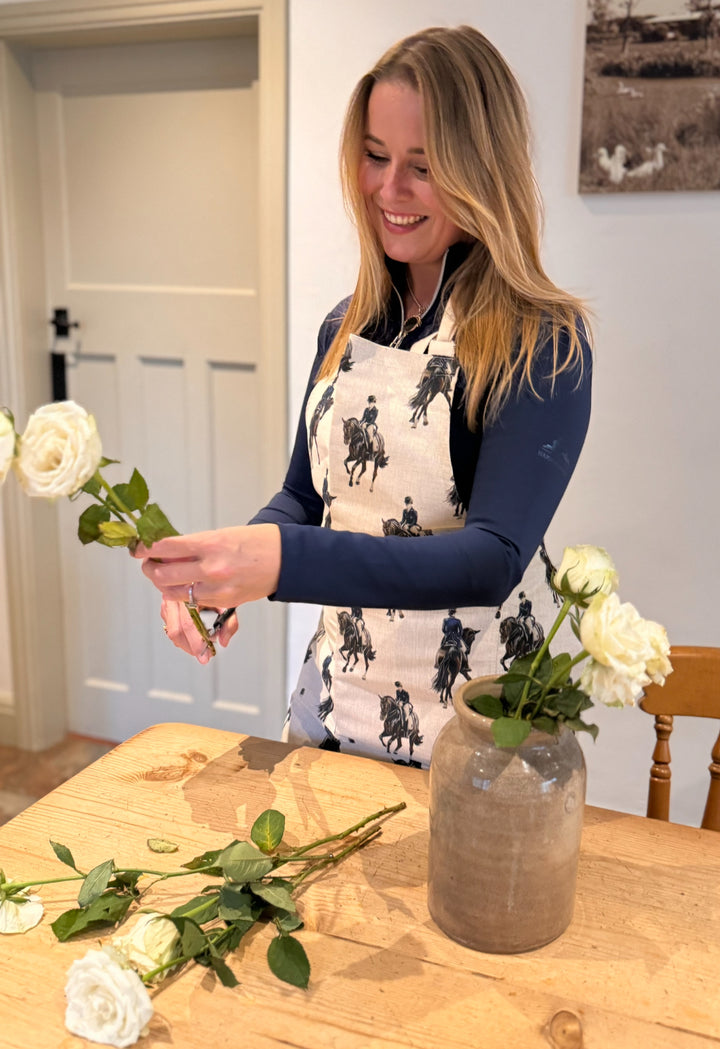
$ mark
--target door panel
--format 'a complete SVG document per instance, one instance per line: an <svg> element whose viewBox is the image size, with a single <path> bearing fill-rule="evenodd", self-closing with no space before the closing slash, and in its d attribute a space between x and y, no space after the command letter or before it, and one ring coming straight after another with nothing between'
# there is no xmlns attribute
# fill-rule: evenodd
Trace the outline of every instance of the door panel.
<svg viewBox="0 0 720 1049"><path fill-rule="evenodd" d="M123 463L105 468L108 481L126 481L134 465L147 477L151 495L181 532L245 522L270 493L262 492L263 448L274 448L278 438L262 418L259 405L272 403L272 379L264 365L260 340L257 235L258 193L256 55L247 38L212 42L134 45L41 52L34 55L50 309L65 305L80 324L81 349L68 375L69 395L96 415L106 455ZM161 630L158 595L123 551L80 546L75 535L80 504L61 506L70 729L117 740L158 721L181 720L267 736L279 733L285 697L268 694L266 666L282 657L281 610L266 601L242 608L240 634L205 668L172 647Z"/></svg>

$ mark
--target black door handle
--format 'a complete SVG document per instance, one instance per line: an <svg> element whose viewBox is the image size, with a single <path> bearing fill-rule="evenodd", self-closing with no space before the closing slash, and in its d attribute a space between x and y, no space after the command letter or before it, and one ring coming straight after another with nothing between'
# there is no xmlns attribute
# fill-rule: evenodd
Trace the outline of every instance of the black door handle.
<svg viewBox="0 0 720 1049"><path fill-rule="evenodd" d="M56 351L54 348L50 351L51 361L52 400L56 402L67 400L67 362L65 353ZM54 327L54 334L53 347L59 338L65 339L69 337L71 329L80 327L79 322L70 320L68 308L54 308L53 317L49 323Z"/></svg>

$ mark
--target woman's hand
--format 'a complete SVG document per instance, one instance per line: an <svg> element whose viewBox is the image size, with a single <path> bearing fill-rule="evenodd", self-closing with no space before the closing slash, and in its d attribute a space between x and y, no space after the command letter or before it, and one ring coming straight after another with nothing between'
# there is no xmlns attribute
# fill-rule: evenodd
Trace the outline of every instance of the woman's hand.
<svg viewBox="0 0 720 1049"><path fill-rule="evenodd" d="M187 602L193 586L192 598L200 607L221 608L234 607L272 594L277 588L280 573L281 557L280 531L274 523L224 528L200 533L170 537L158 541L149 549L139 543L133 556L143 559L143 572L160 591L166 602Z"/></svg>
<svg viewBox="0 0 720 1049"><path fill-rule="evenodd" d="M201 636L184 603L162 599L161 616L165 625L165 632L174 645L198 659L199 663L206 664L213 656ZM238 628L237 614L233 614L212 638L213 642L226 647Z"/></svg>

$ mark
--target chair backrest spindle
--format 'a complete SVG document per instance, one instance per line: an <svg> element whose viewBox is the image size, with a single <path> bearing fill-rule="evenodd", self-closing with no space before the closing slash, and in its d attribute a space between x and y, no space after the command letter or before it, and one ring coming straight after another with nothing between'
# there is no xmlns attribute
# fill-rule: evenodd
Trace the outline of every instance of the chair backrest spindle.
<svg viewBox="0 0 720 1049"><path fill-rule="evenodd" d="M664 686L650 685L645 689L645 695L639 704L643 710L655 716L656 742L652 757L647 812L649 818L669 820L671 777L671 757L669 739L674 727L674 716L692 716L720 719L720 648L691 646L672 648L670 656L674 671L667 678ZM720 735L719 733L711 754L709 791L701 827L720 831Z"/></svg>

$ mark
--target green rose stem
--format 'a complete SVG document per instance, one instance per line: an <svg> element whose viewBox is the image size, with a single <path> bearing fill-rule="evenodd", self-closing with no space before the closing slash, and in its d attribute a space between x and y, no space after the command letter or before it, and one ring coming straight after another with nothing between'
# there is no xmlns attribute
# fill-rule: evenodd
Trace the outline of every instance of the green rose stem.
<svg viewBox="0 0 720 1049"><path fill-rule="evenodd" d="M277 857L277 865L301 860L325 863L332 862L368 841L368 835L362 836L340 853L328 853L317 856L307 855L320 846L335 841L340 841L372 822L405 809L407 803L402 802L384 808L364 818L345 830L333 835L318 839L307 845L295 850L287 856ZM112 874L144 874L157 877L159 882L173 878L201 874L217 867L217 862L211 862L205 865L192 869L168 872L142 868L115 868ZM14 893L32 887L57 883L84 880L87 875L79 873L59 878L32 880L20 882L3 882L0 886L5 894ZM373 829L372 834L379 833L380 827Z"/></svg>
<svg viewBox="0 0 720 1049"><path fill-rule="evenodd" d="M311 865L308 869L297 875L292 876L289 880L293 881L295 887L299 886L307 877L326 866L337 863L350 853L362 847L381 833L381 827L376 827L367 831L353 842L348 845L343 849L336 853L331 853L326 857Z"/></svg>
<svg viewBox="0 0 720 1049"><path fill-rule="evenodd" d="M551 676L550 680L544 687L530 719L531 721L538 715L544 704L548 693L563 681L568 676L570 669L589 656L589 653L583 648L578 655L567 664L562 666L556 674ZM573 683L573 687L577 687L577 683Z"/></svg>
<svg viewBox="0 0 720 1049"><path fill-rule="evenodd" d="M190 954L177 957L154 968L140 977L144 984L149 984L160 974L169 969L177 967L191 961L195 960L196 954ZM217 949L223 938L228 937L233 931L231 927L217 931L217 935L206 934L206 939L209 947Z"/></svg>
<svg viewBox="0 0 720 1049"><path fill-rule="evenodd" d="M540 665L545 654L548 650L551 642L563 621L575 603L574 599L564 598L562 607L542 645L536 654L529 671L529 679L525 683L518 706L511 717L520 719L524 705L527 701L530 686L536 672ZM540 682L535 682L543 686L543 693L540 700L544 700L546 693L545 686Z"/></svg>
<svg viewBox="0 0 720 1049"><path fill-rule="evenodd" d="M342 832L319 839L301 848L294 850L290 856L280 858L283 863L303 856L307 853L318 847L331 842L343 840L351 834L361 829L369 823L394 813L404 810L406 806L406 802L400 802L393 806L386 807L373 814L366 817Z"/></svg>
<svg viewBox="0 0 720 1049"><path fill-rule="evenodd" d="M118 508L115 512L119 511L118 517L124 515L131 521L133 525L137 525L137 519L132 512L122 501L110 485L105 480L98 469L94 476L101 488L105 490L108 494L108 499L103 499L98 496L96 498L110 509ZM114 504L114 507L107 505L110 503Z"/></svg>
<svg viewBox="0 0 720 1049"><path fill-rule="evenodd" d="M122 520L124 515L135 528L137 533L137 519L132 512L123 502L111 486L107 483L98 468L93 476L102 490L107 491L107 498L103 498L98 494L94 495L96 499ZM206 627L197 608L192 607L185 601L185 606L191 617L211 656L216 654L215 646L210 638Z"/></svg>
<svg viewBox="0 0 720 1049"><path fill-rule="evenodd" d="M203 873L212 869L214 864L208 865L191 870L165 872L151 869L127 868L115 868L112 875L125 874L132 874L157 876L158 881L163 881L171 878L180 877ZM83 880L88 876L84 874L76 874L60 878L42 879L20 882L7 882L2 884L1 889L7 895L32 887L72 881Z"/></svg>

